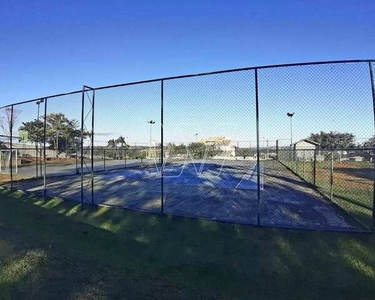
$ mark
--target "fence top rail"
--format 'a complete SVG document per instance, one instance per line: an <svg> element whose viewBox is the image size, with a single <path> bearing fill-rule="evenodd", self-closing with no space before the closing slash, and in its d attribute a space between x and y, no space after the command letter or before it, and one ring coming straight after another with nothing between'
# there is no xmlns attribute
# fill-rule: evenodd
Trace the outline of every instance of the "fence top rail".
<svg viewBox="0 0 375 300"><path fill-rule="evenodd" d="M163 81L195 77L211 75L226 73L235 72L254 70L265 69L302 66L315 65L335 64L354 63L375 63L375 59L358 59L354 60L344 60L322 61L313 62L295 63L283 64L267 65L251 67L247 67L234 69L229 69L217 71L208 72L192 74L176 76L137 81L113 85L101 86L94 88L89 87L84 85L84 89L86 87L93 90L99 90L118 87L133 85ZM49 99L78 93L82 93L83 89L80 90L58 94L41 97L15 103L0 107L0 109L13 106L37 101L43 99Z"/></svg>
<svg viewBox="0 0 375 300"><path fill-rule="evenodd" d="M28 103L35 102L41 100L51 99L54 98L71 95L75 94L82 93L82 89L80 90L75 91L64 93L63 93L52 95L41 97L14 103L0 107L0 109L6 108L8 107L15 106Z"/></svg>
<svg viewBox="0 0 375 300"><path fill-rule="evenodd" d="M247 67L234 69L229 69L216 71L184 75L168 77L146 80L126 83L111 85L96 87L95 90L98 90L110 88L147 83L179 79L196 77L226 73L245 71L260 69L266 69L286 67L292 67L312 65L336 64L345 63L367 63L374 62L375 64L375 59L360 59L356 60L347 60L325 61L297 63L267 65L251 67Z"/></svg>
<svg viewBox="0 0 375 300"><path fill-rule="evenodd" d="M294 149L294 147L281 147L280 146L279 151L291 151L289 150L298 151L315 151L313 150L319 151L326 152L345 151L375 151L375 147L365 147L347 148L330 148L322 149L318 148L314 149Z"/></svg>

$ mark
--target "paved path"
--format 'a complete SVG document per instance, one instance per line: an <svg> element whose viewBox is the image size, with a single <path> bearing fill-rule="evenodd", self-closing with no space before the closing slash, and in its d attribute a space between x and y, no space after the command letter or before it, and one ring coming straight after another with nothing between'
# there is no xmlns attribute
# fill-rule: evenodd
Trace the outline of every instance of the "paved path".
<svg viewBox="0 0 375 300"><path fill-rule="evenodd" d="M142 162L139 160L127 160L125 165L125 160L106 160L104 166L104 160L94 161L94 172L107 170L120 169L127 167L141 166L142 164L147 165L151 163L147 161ZM73 175L79 173L80 167L81 167L79 160L77 164L61 164L49 165L47 164L46 168L46 172L47 176L54 176ZM36 177L36 164L31 166L23 166L18 168L18 177L23 178L29 178ZM83 167L84 173L91 172L91 162L88 161ZM38 167L38 176L40 176L40 164ZM42 175L43 173L43 165L42 167Z"/></svg>

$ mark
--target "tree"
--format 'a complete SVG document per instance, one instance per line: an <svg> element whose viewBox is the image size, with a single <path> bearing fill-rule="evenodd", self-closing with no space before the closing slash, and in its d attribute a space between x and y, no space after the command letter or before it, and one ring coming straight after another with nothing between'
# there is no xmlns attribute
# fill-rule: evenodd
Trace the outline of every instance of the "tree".
<svg viewBox="0 0 375 300"><path fill-rule="evenodd" d="M116 148L117 143L116 142L114 139L112 139L108 141L107 147L110 148Z"/></svg>
<svg viewBox="0 0 375 300"><path fill-rule="evenodd" d="M119 151L120 149L119 155L119 159L123 159L125 153L126 156L127 152L126 150L130 148L129 145L127 145L124 137L122 136L121 136L116 139L112 139L108 141L107 146L107 148L111 149L111 153L113 157L113 159L116 159L117 155L116 156L116 151L118 147L118 144L120 144L120 146Z"/></svg>
<svg viewBox="0 0 375 300"><path fill-rule="evenodd" d="M123 136L121 136L115 140L116 144L120 144L121 146L122 149L125 143L126 145L125 138Z"/></svg>
<svg viewBox="0 0 375 300"><path fill-rule="evenodd" d="M366 160L374 159L374 150L364 150L358 149L355 154L359 156L363 156L365 159ZM370 138L362 144L362 147L369 148L375 148L375 134L374 136Z"/></svg>
<svg viewBox="0 0 375 300"><path fill-rule="evenodd" d="M79 146L81 135L81 130L78 129L79 125L78 121L74 119L69 120L64 114L60 113L51 113L46 116L46 138L51 148L59 151L60 153L63 149L74 148ZM84 132L82 137L86 138L89 134L88 132Z"/></svg>
<svg viewBox="0 0 375 300"><path fill-rule="evenodd" d="M49 144L49 148L52 149L57 150L57 155L64 150L66 151L71 148L77 148L80 143L81 134L81 130L78 129L79 125L78 121L74 119L69 120L64 114L60 113L51 113L46 116L46 135L44 139L44 116L43 121L39 120L35 120L27 122L23 122L19 129L28 132L28 136L30 141L35 143L38 142L43 143L45 142ZM90 135L88 132L84 132L83 137L85 138Z"/></svg>
<svg viewBox="0 0 375 300"><path fill-rule="evenodd" d="M190 143L188 147L190 154L193 158L198 158L200 159L208 157L212 157L222 152L216 145L208 145L200 142L196 143L192 142L194 143Z"/></svg>
<svg viewBox="0 0 375 300"><path fill-rule="evenodd" d="M44 125L42 121L38 120L33 120L35 121L23 122L22 123L23 125L19 127L20 132L21 131L26 131L28 134L28 138L30 141L35 143L39 141L40 143L44 143Z"/></svg>
<svg viewBox="0 0 375 300"><path fill-rule="evenodd" d="M169 156L187 155L187 147L184 145L176 145L173 143L168 143L165 147L165 152L167 152Z"/></svg>
<svg viewBox="0 0 375 300"><path fill-rule="evenodd" d="M116 141L113 139L112 139L108 141L107 148L111 149L110 150L106 152L109 152L108 155L109 156L113 155L112 156L112 158L115 159L116 157L116 153L115 149L117 146Z"/></svg>
<svg viewBox="0 0 375 300"><path fill-rule="evenodd" d="M355 145L354 139L356 137L354 135L350 133L346 133L334 132L333 131L327 132L322 131L319 133L315 133L317 134L312 133L310 134L309 139L316 142L320 144L320 148L324 150L327 149L351 148L355 147Z"/></svg>
<svg viewBox="0 0 375 300"><path fill-rule="evenodd" d="M375 134L374 136L370 138L365 142L364 142L362 146L368 148L374 148L375 146Z"/></svg>
<svg viewBox="0 0 375 300"><path fill-rule="evenodd" d="M123 152L125 149L125 156L126 154L126 149L128 149L129 148L127 144L126 143L125 138L122 136L121 136L115 140L116 144L120 144L120 150L121 148L120 155L120 159L123 159Z"/></svg>
<svg viewBox="0 0 375 300"><path fill-rule="evenodd" d="M13 107L13 118L12 115L12 108L10 107L6 107L1 110L3 116L0 117L0 126L5 135L10 136L11 131L14 134L13 130L16 123L21 112L21 110L15 109Z"/></svg>

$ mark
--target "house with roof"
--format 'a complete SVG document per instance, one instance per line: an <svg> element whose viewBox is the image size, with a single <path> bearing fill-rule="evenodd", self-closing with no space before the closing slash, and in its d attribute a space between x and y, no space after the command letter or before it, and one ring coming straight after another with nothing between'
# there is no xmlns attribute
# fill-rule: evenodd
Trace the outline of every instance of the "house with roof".
<svg viewBox="0 0 375 300"><path fill-rule="evenodd" d="M320 144L316 142L309 139L303 139L293 144L293 149L295 154L295 158L296 160L305 161L313 161L314 159L314 154L315 150L319 148Z"/></svg>

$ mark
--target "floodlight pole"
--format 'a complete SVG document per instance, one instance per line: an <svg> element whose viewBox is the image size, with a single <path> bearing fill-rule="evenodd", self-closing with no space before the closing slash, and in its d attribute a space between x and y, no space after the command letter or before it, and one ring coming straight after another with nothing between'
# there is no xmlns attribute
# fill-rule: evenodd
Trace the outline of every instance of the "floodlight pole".
<svg viewBox="0 0 375 300"><path fill-rule="evenodd" d="M197 144L197 139L198 133L195 133L195 141Z"/></svg>
<svg viewBox="0 0 375 300"><path fill-rule="evenodd" d="M150 124L150 155L151 157L151 152L152 138L152 125L155 124L155 121L151 120L146 122Z"/></svg>
<svg viewBox="0 0 375 300"><path fill-rule="evenodd" d="M293 132L292 119L293 115L294 117L294 112L292 113L287 113L287 115L290 119L290 125L291 139L290 138L291 142L290 143L292 147L293 141Z"/></svg>

